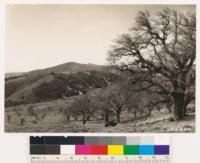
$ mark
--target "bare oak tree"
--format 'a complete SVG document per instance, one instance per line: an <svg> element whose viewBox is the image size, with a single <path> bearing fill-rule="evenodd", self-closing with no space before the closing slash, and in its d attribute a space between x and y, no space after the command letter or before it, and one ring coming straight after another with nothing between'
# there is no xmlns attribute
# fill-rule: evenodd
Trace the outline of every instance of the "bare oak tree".
<svg viewBox="0 0 200 163"><path fill-rule="evenodd" d="M105 109L104 110L106 117L106 122L110 121L109 120L109 114L113 113L116 117L117 122L119 123L121 120L121 114L125 109L127 101L126 102L127 96L126 91L121 84L116 84L109 88L104 89L104 91L102 93L102 100L105 105Z"/></svg>
<svg viewBox="0 0 200 163"><path fill-rule="evenodd" d="M133 77L132 84L139 83L140 87L137 87L137 91L149 91L149 92L161 95L166 98L171 97L173 98L174 106L174 114L177 121L185 118L187 105L195 98L194 90L195 74L195 70L194 65L196 53L196 18L195 13L188 13L186 14L165 8L165 9L153 15L148 11L139 11L134 25L131 29L128 34L125 34L116 39L110 51L109 52L108 59L112 66L117 69L124 72L125 71L130 73Z"/></svg>
<svg viewBox="0 0 200 163"><path fill-rule="evenodd" d="M88 95L81 95L81 96L77 98L74 102L71 107L72 109L72 114L76 114L82 116L82 123L84 124L88 121L89 121L91 117L95 114L96 107L93 104L92 98Z"/></svg>

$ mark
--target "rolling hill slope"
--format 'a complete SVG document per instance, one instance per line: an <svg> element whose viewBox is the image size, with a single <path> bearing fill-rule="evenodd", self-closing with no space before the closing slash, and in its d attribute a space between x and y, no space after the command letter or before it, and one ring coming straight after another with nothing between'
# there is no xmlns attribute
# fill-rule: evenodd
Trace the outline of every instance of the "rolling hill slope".
<svg viewBox="0 0 200 163"><path fill-rule="evenodd" d="M68 63L49 68L45 69L37 70L26 73L26 75L12 78L12 77L7 78L5 84L5 100L6 106L13 106L11 105L30 103L57 99L65 96L67 97L81 94L86 93L94 89L108 86L111 83L116 83L121 78L117 75L108 71L109 67L90 64L81 64L73 62Z"/></svg>

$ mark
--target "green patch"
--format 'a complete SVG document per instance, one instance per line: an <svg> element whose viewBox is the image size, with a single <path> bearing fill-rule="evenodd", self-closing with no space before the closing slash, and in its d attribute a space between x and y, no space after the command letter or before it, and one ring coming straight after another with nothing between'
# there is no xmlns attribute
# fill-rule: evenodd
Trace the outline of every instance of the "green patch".
<svg viewBox="0 0 200 163"><path fill-rule="evenodd" d="M124 154L127 155L138 155L139 153L139 146L137 145L125 145L124 148Z"/></svg>

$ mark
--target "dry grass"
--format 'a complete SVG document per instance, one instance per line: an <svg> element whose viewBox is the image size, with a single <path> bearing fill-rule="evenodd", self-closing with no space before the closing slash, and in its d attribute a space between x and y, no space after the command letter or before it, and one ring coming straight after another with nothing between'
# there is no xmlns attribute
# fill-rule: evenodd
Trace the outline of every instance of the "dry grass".
<svg viewBox="0 0 200 163"><path fill-rule="evenodd" d="M133 115L129 113L124 112L121 117L121 123L116 125L115 127L104 127L103 121L98 121L94 120L87 122L84 126L81 121L82 120L76 121L72 120L69 122L66 121L62 112L59 111L59 108L63 108L65 105L63 100L54 100L56 101L40 103L35 104L36 111L37 111L40 118L40 113L43 113L44 109L50 106L52 109L46 113L46 117L43 119L36 120L34 116L29 115L27 108L31 105L23 105L15 107L21 114L20 116L15 113L13 107L6 108L5 119L5 131L8 132L91 132L122 133L149 132L153 132L157 133L164 132L162 133L175 132L195 132L195 120L194 116L190 116L187 120L181 121L173 121L172 116L164 109L159 112L158 111L154 111L151 116L147 118L142 118L134 121ZM25 122L21 126L21 118L25 118ZM9 115L11 117L9 121L8 119Z"/></svg>

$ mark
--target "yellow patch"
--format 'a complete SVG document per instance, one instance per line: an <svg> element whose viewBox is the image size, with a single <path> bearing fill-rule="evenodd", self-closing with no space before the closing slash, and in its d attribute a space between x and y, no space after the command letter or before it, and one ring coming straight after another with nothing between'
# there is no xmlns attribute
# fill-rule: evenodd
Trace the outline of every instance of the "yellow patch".
<svg viewBox="0 0 200 163"><path fill-rule="evenodd" d="M123 155L123 145L108 145L108 155Z"/></svg>

